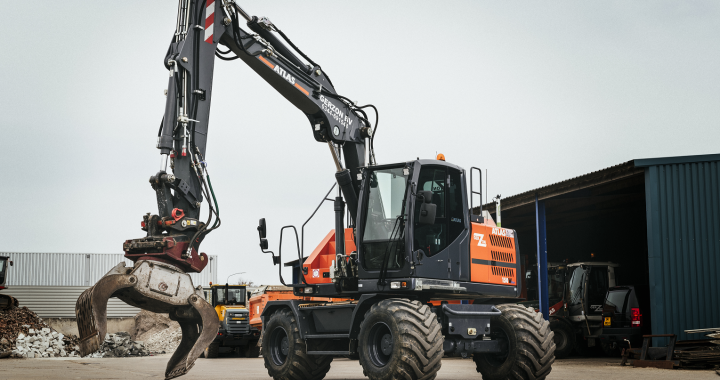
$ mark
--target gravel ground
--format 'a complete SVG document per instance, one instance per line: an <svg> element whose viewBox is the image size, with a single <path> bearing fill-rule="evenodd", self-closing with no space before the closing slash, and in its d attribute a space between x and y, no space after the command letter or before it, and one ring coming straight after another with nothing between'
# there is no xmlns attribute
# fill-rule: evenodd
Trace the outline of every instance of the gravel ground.
<svg viewBox="0 0 720 380"><path fill-rule="evenodd" d="M164 368L170 355L134 358L88 359L53 358L49 359L0 359L0 379L163 379ZM676 380L681 379L704 380L716 380L720 379L714 370L667 370L625 367L619 366L619 360L603 358L599 359L568 359L556 361L548 380L610 379L615 380ZM189 374L179 379L192 380L214 378L241 378L245 380L269 380L262 358L250 359L229 357L216 359L199 359ZM452 359L443 359L443 365L436 380L453 380L482 379L475 370L472 360ZM347 359L335 359L325 380L351 379L356 380L365 380L361 369L357 361L351 361Z"/></svg>

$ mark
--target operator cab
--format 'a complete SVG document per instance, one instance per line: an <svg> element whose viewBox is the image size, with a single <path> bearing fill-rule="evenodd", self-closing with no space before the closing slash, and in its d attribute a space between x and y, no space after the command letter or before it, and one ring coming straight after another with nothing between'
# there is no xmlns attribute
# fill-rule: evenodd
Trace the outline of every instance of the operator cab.
<svg viewBox="0 0 720 380"><path fill-rule="evenodd" d="M210 291L210 302L213 307L222 305L227 306L246 306L246 285L229 285L212 285Z"/></svg>
<svg viewBox="0 0 720 380"><path fill-rule="evenodd" d="M343 203L336 203L336 226L307 258L291 263L296 269L293 282L295 295L337 296L341 294L356 297L364 293L421 291L434 299L460 299L460 292L478 297L490 293L504 297L519 297L521 288L520 263L515 231L498 227L490 220L486 222L482 216L471 214L465 170L442 160L417 160L403 163L363 167L358 176L361 180L357 200L356 220L344 225ZM261 251L273 254L273 263L278 266L282 260L282 252L277 255L268 250L265 220L261 219L258 227ZM336 235L337 226L344 226L343 235ZM471 186L469 190L473 194L481 194Z"/></svg>
<svg viewBox="0 0 720 380"><path fill-rule="evenodd" d="M370 167L366 169L361 187L357 228L357 234L359 238L358 255L360 259L360 278L378 278L379 273L385 268L387 277L402 277L411 275L412 270L417 276L444 279L467 279L468 273L461 273L460 266L469 264L469 253L467 248L469 231L470 224L466 194L465 171L459 167L441 160L419 160L405 163ZM443 261L447 265L421 265Z"/></svg>

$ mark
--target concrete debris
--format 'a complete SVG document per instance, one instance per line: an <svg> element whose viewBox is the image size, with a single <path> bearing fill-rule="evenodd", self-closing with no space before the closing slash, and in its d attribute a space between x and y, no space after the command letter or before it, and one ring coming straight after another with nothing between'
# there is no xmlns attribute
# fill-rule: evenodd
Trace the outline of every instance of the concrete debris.
<svg viewBox="0 0 720 380"><path fill-rule="evenodd" d="M150 336L146 341L146 347L153 352L160 353L167 353L174 352L179 345L182 337L182 333L180 327L177 325L157 332Z"/></svg>
<svg viewBox="0 0 720 380"><path fill-rule="evenodd" d="M114 357L147 356L151 354L146 348L144 342L140 341L133 341L130 334L127 332L118 332L114 334L107 334L100 350L88 356L93 358Z"/></svg>
<svg viewBox="0 0 720 380"><path fill-rule="evenodd" d="M150 312L146 310L143 310L135 316L135 339L144 341L147 349L153 353L171 353L176 350L180 342L182 335L180 327L178 323L170 319L167 314L159 314Z"/></svg>
<svg viewBox="0 0 720 380"><path fill-rule="evenodd" d="M28 328L28 334L20 333L15 340L15 344L11 352L11 357L26 358L69 357L67 356L75 357L79 356L79 347L75 345L67 345L66 342L73 342L72 338L67 339L64 335L45 327L38 329Z"/></svg>
<svg viewBox="0 0 720 380"><path fill-rule="evenodd" d="M0 311L0 358L7 357L21 357L26 358L49 357L78 356L78 338L74 336L65 336L53 330L40 318L33 312L25 307L10 310Z"/></svg>

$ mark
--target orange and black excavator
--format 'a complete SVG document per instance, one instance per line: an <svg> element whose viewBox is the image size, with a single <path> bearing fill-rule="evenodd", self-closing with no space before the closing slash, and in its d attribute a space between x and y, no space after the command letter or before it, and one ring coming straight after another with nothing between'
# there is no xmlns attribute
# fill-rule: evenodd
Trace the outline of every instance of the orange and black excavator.
<svg viewBox="0 0 720 380"><path fill-rule="evenodd" d="M8 267L13 265L13 262L9 260L9 257L5 256L0 256L0 290L7 289L6 283L7 279L7 273ZM0 310L7 310L18 306L19 304L17 299L9 295L5 294L0 294Z"/></svg>
<svg viewBox="0 0 720 380"><path fill-rule="evenodd" d="M123 242L125 257L135 263L131 268L120 263L80 296L75 306L83 356L97 350L105 337L107 299L113 297L148 311L167 313L182 326L182 342L168 362L165 375L169 379L185 374L218 333L219 321L201 286L195 287L188 273L202 271L209 261L199 247L205 237L220 226L219 210L206 165L206 146L215 59L243 61L305 115L315 140L328 146L336 168L335 231L310 258L298 257L301 274L291 286L295 295L353 299L345 302L319 304L302 299L269 301L262 313L262 352L269 375L276 379L323 379L335 354L358 358L367 376L373 379L397 378L432 379L439 370L444 353L472 358L484 378L542 379L550 372L554 357L553 335L541 314L515 304L499 305L499 301L517 302L521 287L519 251L514 231L485 224L481 216L471 215L465 170L441 159L411 161L381 165L376 162L373 144L379 114L373 104L361 105L339 94L325 71L297 47L278 26L266 18L251 17L232 0L179 0L176 29L163 63L169 74L166 107L158 133L160 169L149 181L156 194L158 214L147 213L140 224L147 236ZM474 303L431 305L430 300L469 299ZM264 219L258 229L263 250L268 249ZM207 198L207 219L201 219L200 209ZM280 253L272 258L275 265L283 263ZM369 120L368 111L374 111L374 124Z"/></svg>

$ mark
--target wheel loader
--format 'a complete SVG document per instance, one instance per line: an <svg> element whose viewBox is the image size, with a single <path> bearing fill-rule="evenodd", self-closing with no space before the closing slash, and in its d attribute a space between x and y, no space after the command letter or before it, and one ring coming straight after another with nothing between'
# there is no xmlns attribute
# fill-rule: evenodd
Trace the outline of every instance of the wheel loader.
<svg viewBox="0 0 720 380"><path fill-rule="evenodd" d="M216 358L223 353L234 352L241 356L250 357L258 357L259 353L258 342L260 338L260 331L250 325L246 285L211 284L208 290L208 300L216 311L220 326L216 337L203 352L203 358Z"/></svg>

